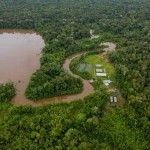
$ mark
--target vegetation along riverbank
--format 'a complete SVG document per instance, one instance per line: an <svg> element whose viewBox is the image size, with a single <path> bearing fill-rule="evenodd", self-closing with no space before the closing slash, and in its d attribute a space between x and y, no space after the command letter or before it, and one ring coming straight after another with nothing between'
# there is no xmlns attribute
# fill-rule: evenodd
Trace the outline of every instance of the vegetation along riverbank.
<svg viewBox="0 0 150 150"><path fill-rule="evenodd" d="M106 150L149 150L150 148L150 91L150 68L149 70L150 62L150 31L150 5L149 0L136 0L132 1L118 0L71 0L59 0L55 1L51 0L40 0L36 1L30 0L0 0L0 29L30 29L40 34L44 40L45 44L40 61L40 67L31 77L25 92L25 96L35 102L37 107L32 107L32 105L17 106L10 103L16 94L13 83L0 84L0 149L5 150L18 150L22 149L27 150ZM97 91L81 99L67 103L63 99L61 104L55 100L54 104L46 104L45 99L60 96L80 94L84 88L84 81L80 76L84 77L87 80L91 80L93 87ZM65 59L81 52L90 52L90 54L81 55L82 61L79 65L80 69L75 67L79 71L89 71L89 75L80 73L78 77L70 73L70 70L63 70ZM116 95L112 95L115 88L124 101L120 104L116 103ZM110 42L116 44L115 51L110 52L106 45ZM109 74L108 68L111 68L109 78L104 75ZM108 80L114 81L111 84ZM40 99L44 100L42 104ZM94 75L98 76L96 79ZM2 49L0 44L0 50ZM107 82L102 81L107 80Z"/></svg>

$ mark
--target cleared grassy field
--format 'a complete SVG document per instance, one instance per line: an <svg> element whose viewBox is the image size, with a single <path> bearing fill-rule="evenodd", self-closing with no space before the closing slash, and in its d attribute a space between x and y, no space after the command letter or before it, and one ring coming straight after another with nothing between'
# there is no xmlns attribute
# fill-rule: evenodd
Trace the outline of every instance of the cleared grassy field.
<svg viewBox="0 0 150 150"><path fill-rule="evenodd" d="M90 74L94 79L95 75L95 71L96 67L95 66L96 64L100 64L102 65L101 69L105 70L107 74L107 76L105 77L98 77L98 80L105 80L109 79L113 81L109 86L110 87L114 87L115 85L115 70L112 64L103 60L99 55L87 55L89 56L85 57L85 63L93 64L91 65L93 66L90 72Z"/></svg>

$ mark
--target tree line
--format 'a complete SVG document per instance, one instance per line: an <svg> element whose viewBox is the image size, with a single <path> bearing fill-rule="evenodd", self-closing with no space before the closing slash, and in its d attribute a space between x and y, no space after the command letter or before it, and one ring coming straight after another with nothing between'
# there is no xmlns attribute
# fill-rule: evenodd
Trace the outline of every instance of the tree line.
<svg viewBox="0 0 150 150"><path fill-rule="evenodd" d="M105 109L109 100L109 94L99 89L97 93L91 95L81 100L70 103L64 103L49 105L45 105L38 108L33 108L30 106L25 106L19 107L10 105L8 102L15 94L15 89L12 84L0 85L0 149L25 149L29 150L36 149L54 149L58 150L69 149L89 150L93 149L98 150L103 149L111 150L115 149L128 150L150 150L150 133L149 129L150 123L150 113L149 94L150 90L149 81L150 72L149 67L149 49L150 35L149 31L150 23L150 5L149 0L136 0L132 1L118 0L78 0L74 1L66 0L40 0L36 1L30 0L0 0L0 28L18 28L33 29L41 34L44 40L46 45L42 52L41 65L40 69L32 75L31 79L25 93L27 97L37 100L46 97L51 97L57 95L71 94L81 92L82 88L82 83L80 79L76 79L68 75L62 68L63 61L68 56L77 52L99 49L100 42L107 41L115 42L117 45L116 52L111 53L109 57L111 61L115 66L116 70L116 78L118 82L118 87L123 95L126 99L126 103L120 108L115 108L108 112ZM92 28L95 32L101 36L97 39L91 41L89 32Z"/></svg>

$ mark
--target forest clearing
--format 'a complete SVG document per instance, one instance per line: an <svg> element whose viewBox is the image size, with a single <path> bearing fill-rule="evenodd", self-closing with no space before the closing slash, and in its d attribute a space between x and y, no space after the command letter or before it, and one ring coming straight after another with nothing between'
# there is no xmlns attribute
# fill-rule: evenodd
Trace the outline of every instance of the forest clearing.
<svg viewBox="0 0 150 150"><path fill-rule="evenodd" d="M44 0L0 0L0 82L0 117L0 150L150 150L150 65L150 0Z"/></svg>

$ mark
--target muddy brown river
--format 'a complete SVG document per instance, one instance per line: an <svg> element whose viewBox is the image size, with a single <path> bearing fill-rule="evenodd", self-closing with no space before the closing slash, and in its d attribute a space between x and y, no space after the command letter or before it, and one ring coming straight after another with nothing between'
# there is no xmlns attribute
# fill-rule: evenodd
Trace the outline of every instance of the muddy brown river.
<svg viewBox="0 0 150 150"><path fill-rule="evenodd" d="M17 94L11 101L11 103L18 106L27 104L31 105L35 107L41 106L44 104L63 102L69 102L73 101L77 99L82 99L86 96L90 94L95 92L93 87L89 82L89 81L83 79L84 89L82 93L73 95L65 96L61 96L50 98L40 100L36 102L33 101L26 98L24 95L25 90L29 82L31 76L36 70L40 68L40 55L41 51L44 46L44 41L41 36L34 32L29 30L0 30L0 83L5 83L9 81L10 81L14 82L16 86ZM74 74L70 71L69 65L72 59L79 56L83 54L84 53L79 53L74 55L67 58L66 59L63 66L64 70L74 77L80 77Z"/></svg>
<svg viewBox="0 0 150 150"><path fill-rule="evenodd" d="M12 100L11 103L15 105L24 105L29 104L33 106L40 106L44 104L50 103L61 102L68 102L72 101L76 99L81 99L90 94L94 92L94 90L89 81L85 80L83 80L84 88L83 92L79 94L66 96L61 96L45 99L40 100L36 102L34 102L31 100L27 99L24 95L25 90L29 82L31 76L36 70L40 68L40 55L41 51L44 46L44 41L41 36L32 31L28 30L0 30L0 83L5 83L10 81L14 82L16 86L17 94ZM76 75L72 74L69 68L70 63L73 58L78 56L82 54L77 54L75 55L67 58L65 61L63 66L65 70L66 71L75 77L77 77Z"/></svg>

